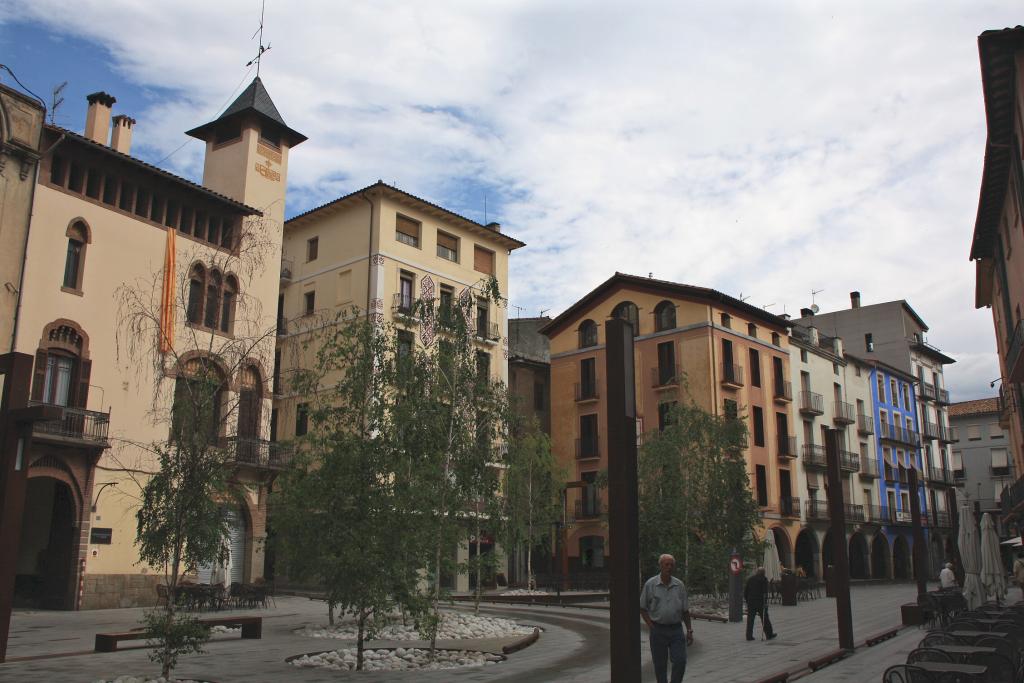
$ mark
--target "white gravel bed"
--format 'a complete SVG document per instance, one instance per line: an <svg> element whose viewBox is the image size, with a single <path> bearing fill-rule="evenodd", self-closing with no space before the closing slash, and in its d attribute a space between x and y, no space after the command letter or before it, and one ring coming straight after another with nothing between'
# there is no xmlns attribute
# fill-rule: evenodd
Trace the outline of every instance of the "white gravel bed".
<svg viewBox="0 0 1024 683"><path fill-rule="evenodd" d="M191 679L167 679L163 677L153 678L146 676L139 676L123 675L112 679L99 679L94 683L202 683Z"/></svg>
<svg viewBox="0 0 1024 683"><path fill-rule="evenodd" d="M211 627L209 631L211 635L224 634L236 634L241 631L241 627L229 627L221 625L216 625Z"/></svg>
<svg viewBox="0 0 1024 683"><path fill-rule="evenodd" d="M689 595L689 605L690 611L705 615L715 616L728 619L729 613L729 603L728 596L715 597L714 595Z"/></svg>
<svg viewBox="0 0 1024 683"><path fill-rule="evenodd" d="M498 638L533 634L533 627L522 625L508 619L453 612L442 613L442 623L437 637L441 639L461 639ZM296 630L294 634L315 638L327 638L353 640L357 639L357 628L354 622L347 621L331 626L308 625ZM423 640L422 636L412 624L406 625L395 623L383 627L373 636L376 640Z"/></svg>
<svg viewBox="0 0 1024 683"><path fill-rule="evenodd" d="M393 650L383 649L364 649L364 658L363 671L435 670L493 665L504 660L502 656L488 653L460 650L437 650L435 660L430 662L429 650L414 648L398 648ZM346 648L312 655L302 655L289 661L292 665L301 668L324 668L332 670L349 671L356 669L356 648Z"/></svg>
<svg viewBox="0 0 1024 683"><path fill-rule="evenodd" d="M501 596L546 596L551 594L547 591L531 589L514 589L512 590L500 593Z"/></svg>

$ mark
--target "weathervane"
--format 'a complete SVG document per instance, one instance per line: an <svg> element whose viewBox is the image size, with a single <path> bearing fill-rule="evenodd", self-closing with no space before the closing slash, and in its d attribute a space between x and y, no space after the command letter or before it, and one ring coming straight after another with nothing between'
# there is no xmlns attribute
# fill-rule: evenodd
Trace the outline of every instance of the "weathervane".
<svg viewBox="0 0 1024 683"><path fill-rule="evenodd" d="M265 0L261 4L261 16L258 30L254 33L251 39L259 35L259 47L257 55L245 65L249 67L255 64L257 72L255 76L259 77L260 69L260 64L263 53L272 49L269 43L265 48L262 41L264 25L265 4Z"/></svg>

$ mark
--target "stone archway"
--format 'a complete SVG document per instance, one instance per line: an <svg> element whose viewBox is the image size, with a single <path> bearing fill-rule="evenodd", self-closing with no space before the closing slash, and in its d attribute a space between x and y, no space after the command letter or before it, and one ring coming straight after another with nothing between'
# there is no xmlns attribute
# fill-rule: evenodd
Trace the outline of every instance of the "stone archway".
<svg viewBox="0 0 1024 683"><path fill-rule="evenodd" d="M863 533L858 531L851 535L848 546L849 575L851 579L865 579L870 578L868 545Z"/></svg>
<svg viewBox="0 0 1024 683"><path fill-rule="evenodd" d="M808 577L818 577L818 565L819 549L817 539L815 533L809 528L803 528L798 535L795 546L795 561L796 567L802 568Z"/></svg>
<svg viewBox="0 0 1024 683"><path fill-rule="evenodd" d="M894 579L899 580L909 580L912 576L912 565L909 546L905 538L901 535L896 535L893 542L892 552L893 560L893 571Z"/></svg>
<svg viewBox="0 0 1024 683"><path fill-rule="evenodd" d="M874 536L871 545L871 576L875 579L887 579L891 578L890 565L890 554L888 541L882 532L878 531Z"/></svg>
<svg viewBox="0 0 1024 683"><path fill-rule="evenodd" d="M75 493L66 482L50 476L32 476L27 483L25 510L22 523L21 542L16 563L15 605L47 609L68 609L73 608L80 541L79 524Z"/></svg>
<svg viewBox="0 0 1024 683"><path fill-rule="evenodd" d="M780 527L773 527L771 531L774 537L779 556L780 562L785 568L794 569L794 564L793 555L788 534L784 528Z"/></svg>

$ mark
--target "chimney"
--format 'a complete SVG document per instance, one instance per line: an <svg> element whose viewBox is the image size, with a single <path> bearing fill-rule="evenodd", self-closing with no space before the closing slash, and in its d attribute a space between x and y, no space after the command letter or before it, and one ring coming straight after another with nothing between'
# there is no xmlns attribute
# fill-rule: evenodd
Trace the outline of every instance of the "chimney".
<svg viewBox="0 0 1024 683"><path fill-rule="evenodd" d="M861 303L861 296L859 291L850 291L851 308L855 309L860 307Z"/></svg>
<svg viewBox="0 0 1024 683"><path fill-rule="evenodd" d="M807 317L811 317L815 314L814 313L810 308L801 308L800 310L800 314L802 318Z"/></svg>
<svg viewBox="0 0 1024 683"><path fill-rule="evenodd" d="M484 226L496 232L501 232L501 224L497 222L491 222Z"/></svg>
<svg viewBox="0 0 1024 683"><path fill-rule="evenodd" d="M111 114L111 108L116 101L114 97L101 91L87 95L88 107L84 136L100 144L107 145L109 137Z"/></svg>
<svg viewBox="0 0 1024 683"><path fill-rule="evenodd" d="M131 146L133 125L136 123L135 119L125 115L117 115L112 118L113 126L110 145L114 150L129 156Z"/></svg>

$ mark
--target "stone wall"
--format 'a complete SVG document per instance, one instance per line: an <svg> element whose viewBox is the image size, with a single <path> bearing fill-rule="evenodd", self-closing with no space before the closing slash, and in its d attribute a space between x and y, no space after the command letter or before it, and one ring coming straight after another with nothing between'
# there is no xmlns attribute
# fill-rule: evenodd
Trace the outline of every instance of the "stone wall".
<svg viewBox="0 0 1024 683"><path fill-rule="evenodd" d="M157 603L156 585L163 578L158 574L86 574L82 602L82 609L99 609L153 606Z"/></svg>

